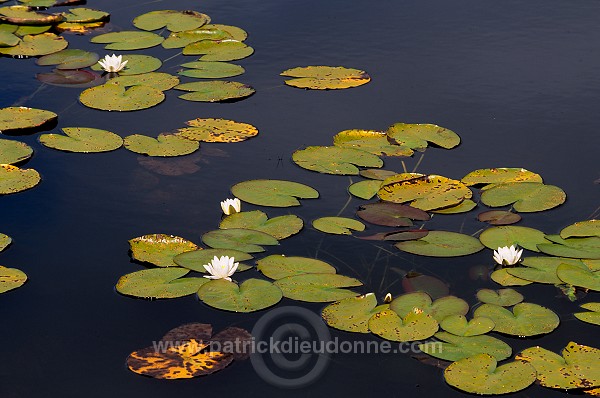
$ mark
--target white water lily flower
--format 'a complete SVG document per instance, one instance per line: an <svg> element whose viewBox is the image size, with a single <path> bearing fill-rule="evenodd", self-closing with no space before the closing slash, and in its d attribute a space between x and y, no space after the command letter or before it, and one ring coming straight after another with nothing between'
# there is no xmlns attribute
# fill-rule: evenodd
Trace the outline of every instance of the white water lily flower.
<svg viewBox="0 0 600 398"><path fill-rule="evenodd" d="M122 55L116 56L114 53L112 56L106 55L104 59L97 61L102 66L103 70L110 73L115 72L119 72L124 68L128 61L122 61Z"/></svg>
<svg viewBox="0 0 600 398"><path fill-rule="evenodd" d="M239 263L234 261L234 257L223 256L219 258L215 255L213 259L210 264L203 265L206 270L210 275L203 276L206 278L213 279L224 279L228 281L233 281L230 277L237 270Z"/></svg>
<svg viewBox="0 0 600 398"><path fill-rule="evenodd" d="M523 251L523 249L519 250L514 244L509 247L507 246L498 248L497 251L495 249L493 257L496 262L501 265L513 265L517 263L520 259Z"/></svg>
<svg viewBox="0 0 600 398"><path fill-rule="evenodd" d="M235 199L227 199L224 201L220 202L224 214L228 215L238 213L241 211L241 203L239 199L237 198L233 198Z"/></svg>

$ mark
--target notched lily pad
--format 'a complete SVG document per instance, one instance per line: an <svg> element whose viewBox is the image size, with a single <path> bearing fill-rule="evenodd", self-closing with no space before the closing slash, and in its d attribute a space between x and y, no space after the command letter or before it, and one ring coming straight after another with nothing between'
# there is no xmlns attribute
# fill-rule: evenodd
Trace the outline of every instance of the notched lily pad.
<svg viewBox="0 0 600 398"><path fill-rule="evenodd" d="M209 231L202 236L202 239L205 244L213 248L233 249L250 253L262 252L265 250L260 245L277 245L279 244L278 240L271 235L258 231L245 229L231 228L233 229L228 229Z"/></svg>
<svg viewBox="0 0 600 398"><path fill-rule="evenodd" d="M409 148L394 144L389 142L387 134L381 131L352 129L354 130L346 130L339 133L334 136L333 141L334 145L339 147L359 149L366 151L378 156L397 156L402 157L411 156L413 151Z"/></svg>
<svg viewBox="0 0 600 398"><path fill-rule="evenodd" d="M457 314L445 317L440 323L440 327L446 331L456 336L467 337L482 335L493 330L496 324L491 319L483 317L476 317L467 322L466 316ZM511 350L509 348L507 357L499 358L495 355L494 356L499 360L505 359L511 354ZM458 359L450 359L454 361ZM479 352L485 352L484 350Z"/></svg>
<svg viewBox="0 0 600 398"><path fill-rule="evenodd" d="M65 135L55 134L44 134L40 135L39 140L44 146L59 150L70 152L87 153L94 153L112 151L120 148L123 144L123 139L118 135L108 131L94 128L70 127L61 128Z"/></svg>
<svg viewBox="0 0 600 398"><path fill-rule="evenodd" d="M149 108L159 104L165 99L164 93L160 90L148 86L140 85L127 88L126 86L116 83L108 83L100 86L90 88L83 91L80 95L80 100L82 104L91 108L110 111L134 111Z"/></svg>
<svg viewBox="0 0 600 398"><path fill-rule="evenodd" d="M390 308L402 317L406 316L410 312L416 309L430 315L436 320L440 322L448 316L455 315L466 315L469 309L469 305L463 300L454 296L446 296L433 301L427 293L421 292L414 292L399 296L390 303Z"/></svg>
<svg viewBox="0 0 600 398"><path fill-rule="evenodd" d="M483 303L499 305L499 306L506 307L512 306L519 303L523 301L524 297L519 293L512 289L500 289L495 291L490 289L480 289L477 293L477 297L479 301Z"/></svg>
<svg viewBox="0 0 600 398"><path fill-rule="evenodd" d="M239 286L235 283L221 279L219 280L212 280L201 287L198 291L198 297L206 304L212 307L224 310L238 312L252 312L267 308L278 303L282 297L282 293L280 289L272 283L264 280L256 279L249 279L245 281Z"/></svg>
<svg viewBox="0 0 600 398"><path fill-rule="evenodd" d="M489 318L493 320L495 324L494 331L501 333L523 337L532 336L549 333L558 327L560 321L557 315L552 311L536 304L523 302L514 306L512 311L498 305L490 304L484 304L477 308L474 313L476 317L480 316Z"/></svg>
<svg viewBox="0 0 600 398"><path fill-rule="evenodd" d="M352 230L357 231L362 231L365 229L365 225L358 220L342 217L322 217L317 219L312 222L313 227L319 231L331 234L346 235L352 235Z"/></svg>
<svg viewBox="0 0 600 398"><path fill-rule="evenodd" d="M41 177L37 171L33 169L22 169L18 167L6 164L0 164L0 194L10 194L20 192L34 187L41 181Z"/></svg>
<svg viewBox="0 0 600 398"><path fill-rule="evenodd" d="M419 151L423 151L427 146L429 142L446 149L450 149L456 147L460 142L460 137L454 132L446 128L433 124L418 124L396 123L389 127L387 131L388 137L399 146L412 149Z"/></svg>
<svg viewBox="0 0 600 398"><path fill-rule="evenodd" d="M368 326L371 332L385 339L398 342L422 340L426 339L434 335L439 328L438 323L432 316L418 309L413 310L402 317L390 309L386 309L375 314L369 319Z"/></svg>
<svg viewBox="0 0 600 398"><path fill-rule="evenodd" d="M166 91L174 87L179 84L179 79L175 76L166 73L158 72L150 72L148 73L129 75L125 75L116 77L109 80L106 84L117 84L124 87L129 87L141 85L148 86L161 91Z"/></svg>
<svg viewBox="0 0 600 398"><path fill-rule="evenodd" d="M184 11L168 10L156 10L137 16L133 21L134 26L140 29L148 31L156 30L164 27L172 32L177 32L196 29L210 22L210 17L207 15L196 11L188 10Z"/></svg>
<svg viewBox="0 0 600 398"><path fill-rule="evenodd" d="M224 62L197 61L182 64L181 66L189 69L178 72L179 75L195 78L206 78L215 79L233 77L243 74L245 70L242 66Z"/></svg>
<svg viewBox="0 0 600 398"><path fill-rule="evenodd" d="M472 254L480 251L484 248L478 240L468 235L453 232L443 231L430 231L425 237L415 240L400 242L395 245L398 249L406 252L419 255L438 257L451 257L462 256Z"/></svg>
<svg viewBox="0 0 600 398"><path fill-rule="evenodd" d="M87 23L93 23L103 21L107 21L111 15L109 13L99 10L91 9L89 8L79 7L77 8L73 8L62 14L65 18L65 22L70 23L78 23L82 24Z"/></svg>
<svg viewBox="0 0 600 398"><path fill-rule="evenodd" d="M224 218L218 228L225 229L237 228L254 230L266 233L274 237L279 240L284 239L297 233L303 228L303 220L294 215L286 215L268 219L267 215L261 211L255 209L255 211L235 213Z"/></svg>
<svg viewBox="0 0 600 398"><path fill-rule="evenodd" d="M7 107L0 109L0 132L22 129L27 129L39 127L49 122L53 121L57 118L57 114L50 111L25 107Z"/></svg>
<svg viewBox="0 0 600 398"><path fill-rule="evenodd" d="M444 332L439 332L434 335L439 341L429 342L419 345L420 350L436 358L448 361L456 361L476 355L481 354L489 354L499 361L509 358L512 353L512 349L509 345L498 339L487 335L459 336ZM483 320L487 318L479 318Z"/></svg>
<svg viewBox="0 0 600 398"><path fill-rule="evenodd" d="M360 172L357 166L364 167L383 167L383 161L378 157L368 152L357 149L349 148L318 146L310 146L302 150L295 151L292 156L293 161L299 166L306 169L326 174L349 175L356 175Z"/></svg>
<svg viewBox="0 0 600 398"><path fill-rule="evenodd" d="M361 86L370 82L371 78L365 71L352 68L324 66L307 66L305 67L296 67L284 71L279 75L287 77L292 77L295 79L286 80L284 84L298 88L324 90L343 89Z"/></svg>
<svg viewBox="0 0 600 398"><path fill-rule="evenodd" d="M277 280L296 275L305 274L336 274L336 269L329 264L323 261L317 259L302 257L278 255L272 255L257 261L257 269L269 278Z"/></svg>
<svg viewBox="0 0 600 398"><path fill-rule="evenodd" d="M207 278L181 278L190 272L190 270L177 267L171 267L167 268L161 268L149 269L135 272L122 276L117 283L116 290L120 293L125 295L143 298L172 298L181 297L195 293L201 286L209 281Z"/></svg>
<svg viewBox="0 0 600 398"><path fill-rule="evenodd" d="M238 122L232 120L208 118L198 118L185 122L190 127L178 129L177 134L188 139L192 140L208 142L214 142L231 143L244 141L258 135L258 129L250 124Z"/></svg>
<svg viewBox="0 0 600 398"><path fill-rule="evenodd" d="M569 226L564 228L560 233L561 238L566 239L572 237L589 237L593 236L600 237L600 220L593 219L591 220L577 222Z"/></svg>
<svg viewBox="0 0 600 398"><path fill-rule="evenodd" d="M129 240L130 247L133 259L143 262L151 263L160 267L173 267L178 265L173 260L174 257L182 253L191 251L198 250L198 246L192 242L178 236L162 234L149 234Z"/></svg>
<svg viewBox="0 0 600 398"><path fill-rule="evenodd" d="M543 181L540 175L522 168L490 168L488 169L481 169L471 172L461 179L462 182L469 186L478 185L484 185L482 189L488 189L502 183L515 182L533 182L542 183Z"/></svg>
<svg viewBox="0 0 600 398"><path fill-rule="evenodd" d="M486 222L492 225L508 225L516 223L521 220L521 216L513 212L496 210L489 211L483 212L478 215L478 220L482 222Z"/></svg>
<svg viewBox="0 0 600 398"><path fill-rule="evenodd" d="M55 65L56 69L62 70L67 69L78 69L91 66L97 63L99 58L98 54L78 49L67 49L38 58L36 62L40 66Z"/></svg>
<svg viewBox="0 0 600 398"><path fill-rule="evenodd" d="M512 204L515 210L519 212L536 212L550 209L558 206L565 202L566 198L565 192L558 187L537 182L508 182L506 183L498 184L484 191L481 196L482 202L491 207L495 207L504 206Z"/></svg>
<svg viewBox="0 0 600 398"><path fill-rule="evenodd" d="M163 37L151 32L135 31L121 31L119 32L112 32L103 34L93 37L90 41L94 43L106 44L105 49L112 50L134 50L150 48L158 45L162 43L164 39Z"/></svg>
<svg viewBox="0 0 600 398"><path fill-rule="evenodd" d="M309 273L289 276L275 281L274 284L280 288L283 293L284 297L290 298L296 300L310 302L327 302L340 300L349 297L357 296L358 294L352 291L343 288L362 286L362 283L357 279L341 275L328 273L318 274Z"/></svg>
<svg viewBox="0 0 600 398"><path fill-rule="evenodd" d="M118 76L138 75L156 71L162 66L162 62L157 58L151 56L138 54L124 54L122 56L123 62L128 61L124 68L118 72ZM103 71L102 67L97 63L92 66L92 70L97 71Z"/></svg>
<svg viewBox="0 0 600 398"><path fill-rule="evenodd" d="M38 12L33 10L27 6L18 5L14 6L0 7L0 22L5 22L20 25L47 25L57 23L63 20L64 18L62 14L51 14Z"/></svg>
<svg viewBox="0 0 600 398"><path fill-rule="evenodd" d="M21 57L27 57L40 56L54 53L63 50L68 46L68 42L63 38L52 33L44 33L36 35L25 35L17 45L10 47L0 47L0 54Z"/></svg>
<svg viewBox="0 0 600 398"><path fill-rule="evenodd" d="M581 321L589 323L600 326L600 303L596 302L586 303L581 305L580 307L590 311L584 312L574 313L574 316Z"/></svg>
<svg viewBox="0 0 600 398"><path fill-rule="evenodd" d="M319 193L314 189L306 185L295 182L282 180L248 180L234 185L231 189L232 194L243 201L256 205L276 207L282 207L299 206L300 204L297 198L304 199L315 199L319 197Z"/></svg>
<svg viewBox="0 0 600 398"><path fill-rule="evenodd" d="M186 155L194 152L199 149L200 144L196 141L192 141L175 135L167 134L161 134L156 138L136 134L125 137L124 142L125 148L133 152L151 156L169 157ZM133 88L142 87L143 86L137 86Z"/></svg>
<svg viewBox="0 0 600 398"><path fill-rule="evenodd" d="M324 308L322 312L322 317L328 325L337 329L350 332L369 333L369 321L372 316L390 307L386 304L377 306L377 299L373 293L369 293L361 296L347 298L331 304Z"/></svg>
<svg viewBox="0 0 600 398"><path fill-rule="evenodd" d="M499 226L489 228L482 232L479 238L482 244L491 249L496 250L500 247L515 245L522 247L529 250L539 252L537 245L544 243L549 243L543 232L532 228L517 226Z"/></svg>
<svg viewBox="0 0 600 398"><path fill-rule="evenodd" d="M349 186L348 191L353 195L357 197L362 199L369 200L373 198L377 193L381 186L381 181L377 180L365 180L354 183Z"/></svg>
<svg viewBox="0 0 600 398"><path fill-rule="evenodd" d="M179 98L190 101L209 102L218 102L227 100L240 99L248 97L255 93L255 89L250 86L242 83L230 81L208 81L206 82L199 82L185 83L177 85L174 89L191 92L179 96Z"/></svg>

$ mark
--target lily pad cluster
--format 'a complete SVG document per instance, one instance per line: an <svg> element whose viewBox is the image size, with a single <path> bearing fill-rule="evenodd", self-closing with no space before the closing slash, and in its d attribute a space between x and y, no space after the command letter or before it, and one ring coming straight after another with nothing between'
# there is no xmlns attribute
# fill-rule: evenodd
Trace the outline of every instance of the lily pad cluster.
<svg viewBox="0 0 600 398"><path fill-rule="evenodd" d="M0 266L0 294L5 293L11 290L21 287L27 280L27 275L19 269L11 268ZM0 233L0 252L4 251L12 242L12 238L7 235Z"/></svg>

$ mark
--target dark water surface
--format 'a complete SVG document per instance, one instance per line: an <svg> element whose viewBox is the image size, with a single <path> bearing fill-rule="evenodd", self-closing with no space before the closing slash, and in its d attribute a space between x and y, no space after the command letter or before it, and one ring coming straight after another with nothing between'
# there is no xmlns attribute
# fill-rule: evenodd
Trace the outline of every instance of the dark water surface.
<svg viewBox="0 0 600 398"><path fill-rule="evenodd" d="M125 360L129 352L149 345L168 330L186 322L211 322L217 331L233 324L250 330L265 312L238 315L209 308L192 296L173 300L146 301L120 296L113 288L120 275L145 268L129 260L127 240L148 233L172 233L199 243L202 234L217 227L221 216L219 201L229 196L229 187L240 181L259 178L291 179L319 189L321 197L298 208L266 210L270 216L293 213L308 223L318 217L338 214L347 200L348 177L322 175L301 169L291 162L292 151L307 145L329 145L335 133L350 128L384 129L394 122L435 123L459 133L463 144L452 150L428 148L418 170L459 179L473 169L492 167L522 167L542 175L546 183L562 187L569 197L563 206L540 214L525 214L520 224L553 233L574 222L589 218L598 204L600 104L600 3L593 1L374 1L268 1L89 1L87 6L112 13L108 30L130 30L132 17L155 9L195 9L212 16L213 22L240 26L250 33L247 43L256 49L255 55L239 62L247 73L234 79L254 86L258 93L244 101L222 104L191 103L177 99L178 92L168 91L166 102L155 108L131 113L109 113L86 108L77 101L81 89L41 86L34 74L47 71L30 60L0 59L0 107L20 105L51 110L59 114L59 127L82 126L106 129L124 136L137 133L154 136L183 126L185 121L199 117L222 117L253 124L261 130L258 137L238 145L202 144L196 174L173 177L162 176L141 166L137 154L121 149L111 153L91 155L63 153L40 146L37 134L14 137L31 145L36 152L26 166L39 170L44 180L36 189L0 198L0 231L15 239L10 248L0 254L0 265L22 269L31 278L24 287L0 296L0 397L119 397L214 396L399 396L410 397L465 396L444 383L441 369L421 364L407 355L336 355L321 379L302 389L284 392L257 377L249 361L237 363L217 375L186 381L167 382L137 376L126 369ZM470 279L468 270L477 265L492 265L490 249L465 258L435 259L400 253L390 245L326 235L308 228L265 253L318 257L335 265L341 274L358 277L366 284L361 292L402 294L398 276L385 267L418 271L447 281L453 293L474 304L477 288L498 288L494 282ZM524 340L502 337L515 351L537 344L556 351L571 341L598 347L598 329L571 316L580 303L570 303L551 285L518 288L528 301L551 307L561 318L561 326L549 336ZM329 92L305 91L283 86L279 73L287 68L315 64L354 67L368 71L373 82L359 88ZM471 214L435 217L430 227L472 234L484 226ZM65 35L72 48L90 49L104 55L103 47L89 43L90 36ZM552 397L564 394L534 386L513 396ZM160 71L176 73L179 64L192 59L179 56L165 63ZM375 340L373 336L331 331L333 337L351 340ZM158 48L133 52L168 58L178 51ZM300 305L318 313L324 305L300 303L285 299L277 306ZM351 218L361 201L353 199L342 214ZM401 161L385 158L385 169L401 170ZM585 302L600 300L597 293L587 295ZM411 169L418 157L405 161Z"/></svg>

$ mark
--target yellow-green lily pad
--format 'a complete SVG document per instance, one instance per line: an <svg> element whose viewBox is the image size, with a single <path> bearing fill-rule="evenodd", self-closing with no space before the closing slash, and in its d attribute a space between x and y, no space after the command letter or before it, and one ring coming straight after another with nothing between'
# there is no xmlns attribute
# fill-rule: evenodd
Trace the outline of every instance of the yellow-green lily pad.
<svg viewBox="0 0 600 398"><path fill-rule="evenodd" d="M334 145L339 147L360 149L371 153L378 156L393 156L404 157L413 155L413 151L409 148L394 144L389 142L387 134L381 131L353 129L342 131L334 136L333 141Z"/></svg>
<svg viewBox="0 0 600 398"><path fill-rule="evenodd" d="M250 253L261 252L265 249L260 245L277 245L279 244L278 240L271 235L263 232L253 230L234 228L230 229L226 229L210 231L206 233L202 236L202 241L207 245L213 248L233 249Z"/></svg>
<svg viewBox="0 0 600 398"><path fill-rule="evenodd" d="M21 286L25 283L27 279L27 275L22 271L17 269L0 266L0 294L17 288Z"/></svg>
<svg viewBox="0 0 600 398"><path fill-rule="evenodd" d="M468 235L446 231L431 231L424 237L419 239L400 242L394 245L400 250L410 253L420 255L436 257L452 257L469 255L480 251L484 248L479 241L479 240Z"/></svg>
<svg viewBox="0 0 600 398"><path fill-rule="evenodd" d="M128 61L124 68L118 72L118 76L135 75L144 74L158 70L162 66L162 62L157 58L151 56L138 54L124 54L122 57L123 62ZM102 71L102 67L97 63L92 66L91 70Z"/></svg>
<svg viewBox="0 0 600 398"><path fill-rule="evenodd" d="M192 242L178 236L162 234L149 234L129 240L130 248L132 253L132 257L138 261L151 263L160 267L173 267L178 265L173 260L174 257L182 253L197 250L198 246Z"/></svg>
<svg viewBox="0 0 600 398"><path fill-rule="evenodd" d="M336 269L326 262L316 259L303 257L278 255L271 255L257 261L257 269L269 278L277 280L296 275L305 274L336 274Z"/></svg>
<svg viewBox="0 0 600 398"><path fill-rule="evenodd" d="M425 149L430 142L443 148L448 149L456 147L460 142L460 137L454 132L446 128L433 124L418 124L396 123L388 128L387 134L391 141L400 146L406 148L421 151Z"/></svg>
<svg viewBox="0 0 600 398"><path fill-rule="evenodd" d="M390 309L386 309L376 313L369 319L368 326L371 332L387 340L401 342L423 340L433 336L439 328L438 323L432 316L417 309L411 311L402 317Z"/></svg>
<svg viewBox="0 0 600 398"><path fill-rule="evenodd" d="M66 12L62 13L67 23L90 23L102 21L106 21L110 17L109 13L99 10L81 7L79 7L70 9Z"/></svg>
<svg viewBox="0 0 600 398"><path fill-rule="evenodd" d="M377 156L362 150L350 148L319 146L309 146L307 148L294 152L292 156L293 161L299 166L306 169L326 174L347 175L355 175L359 174L359 170L357 166L364 167L383 167L383 161Z"/></svg>
<svg viewBox="0 0 600 398"><path fill-rule="evenodd" d="M224 229L238 228L254 230L266 233L279 240L284 239L299 232L303 226L303 220L294 215L285 215L269 219L265 213L256 209L255 211L243 212L233 214L226 217L220 223L219 228Z"/></svg>
<svg viewBox="0 0 600 398"><path fill-rule="evenodd" d="M498 305L503 307L507 307L515 305L523 301L524 297L519 293L513 289L501 289L497 290L485 289L480 289L477 293L477 297L480 302L485 303Z"/></svg>
<svg viewBox="0 0 600 398"><path fill-rule="evenodd" d="M164 39L163 37L151 32L139 31L121 31L119 32L112 32L103 34L93 37L90 41L94 43L106 44L105 49L112 50L134 50L150 48L158 45L162 43Z"/></svg>
<svg viewBox="0 0 600 398"><path fill-rule="evenodd" d="M578 264L576 263L561 263L556 269L556 274L560 280L567 284L595 291L600 291L600 271L593 272L583 263Z"/></svg>
<svg viewBox="0 0 600 398"><path fill-rule="evenodd" d="M140 74L119 76L108 80L106 84L117 84L126 87L136 86L141 85L148 86L161 91L166 91L178 85L179 83L179 78L170 74L161 72L152 72Z"/></svg>
<svg viewBox="0 0 600 398"><path fill-rule="evenodd" d="M10 47L0 47L0 54L22 57L27 57L40 56L54 53L63 50L68 46L68 42L64 38L51 33L44 33L36 35L27 35L22 38L17 45Z"/></svg>
<svg viewBox="0 0 600 398"><path fill-rule="evenodd" d="M156 10L137 16L133 21L134 26L140 29L148 31L156 30L164 27L171 32L177 32L196 29L210 22L210 18L208 15L195 11L188 10L184 11L168 10Z"/></svg>
<svg viewBox="0 0 600 398"><path fill-rule="evenodd" d="M39 173L33 169L22 169L18 167L6 164L0 164L0 194L10 194L20 192L31 188L37 185L41 180Z"/></svg>
<svg viewBox="0 0 600 398"><path fill-rule="evenodd" d="M565 192L559 187L536 182L509 182L495 185L482 193L481 198L482 202L488 206L495 207L510 205L512 204L515 210L519 212L536 212L550 209L558 206L565 202L566 198Z"/></svg>
<svg viewBox="0 0 600 398"><path fill-rule="evenodd" d="M12 242L12 238L10 236L0 233L0 252L7 248L11 243Z"/></svg>
<svg viewBox="0 0 600 398"><path fill-rule="evenodd" d="M231 143L244 141L258 135L258 129L250 124L238 122L232 120L208 118L198 118L185 122L190 127L178 129L177 134L188 139L192 140L208 142L220 142Z"/></svg>
<svg viewBox="0 0 600 398"><path fill-rule="evenodd" d="M358 294L352 291L342 288L362 286L362 284L359 280L346 276L328 273L317 274L309 273L304 274L292 275L275 281L274 284L280 288L285 297L300 301L313 302L326 302L337 301L349 297L357 296Z"/></svg>
<svg viewBox="0 0 600 398"><path fill-rule="evenodd" d="M212 280L201 287L198 291L198 297L206 304L212 307L224 310L244 313L257 311L277 304L282 299L282 293L280 289L272 283L264 280L256 279L249 279L245 281L239 286L235 283L221 279L219 280Z"/></svg>
<svg viewBox="0 0 600 398"><path fill-rule="evenodd" d="M476 317L468 321L464 315L454 314L445 317L440 323L440 327L449 333L456 336L467 337L482 335L491 331L495 328L495 324L491 319L483 317ZM512 352L509 350L507 356L503 358L499 358L493 355L499 360L505 359ZM450 359L454 361L458 359Z"/></svg>
<svg viewBox="0 0 600 398"><path fill-rule="evenodd" d="M218 102L227 100L247 98L256 92L251 86L242 83L230 81L207 81L205 82L199 82L185 83L177 85L175 89L190 92L186 94L180 95L179 98L190 101L209 102Z"/></svg>
<svg viewBox="0 0 600 398"><path fill-rule="evenodd" d="M503 341L488 335L460 336L444 332L439 332L434 335L439 341L429 342L419 345L420 350L436 358L448 361L456 361L483 353L491 355L498 361L509 358L512 353L511 347Z"/></svg>
<svg viewBox="0 0 600 398"><path fill-rule="evenodd" d="M55 65L56 69L62 70L77 69L88 67L96 64L99 58L98 54L78 49L66 49L61 51L38 58L36 62L40 66Z"/></svg>
<svg viewBox="0 0 600 398"><path fill-rule="evenodd" d="M212 40L233 39L232 35L224 30L216 28L206 28L205 26L201 28L177 32L171 32L169 36L163 41L162 46L167 49L182 48L189 44L204 40Z"/></svg>
<svg viewBox="0 0 600 398"><path fill-rule="evenodd" d="M209 265L215 256L219 258L225 256L234 258L236 262L240 262L237 269L236 272L246 271L252 267L240 261L252 260L253 256L245 252L231 249L200 249L191 251L186 251L173 257L173 262L179 266L198 272L207 273L207 272L203 265Z"/></svg>
<svg viewBox="0 0 600 398"><path fill-rule="evenodd" d="M336 89L343 89L361 86L370 82L371 78L365 71L353 68L324 66L308 66L304 67L297 67L285 70L279 75L287 77L292 77L295 79L286 80L285 84L293 87L309 89L327 90Z"/></svg>
<svg viewBox="0 0 600 398"><path fill-rule="evenodd" d="M39 140L44 146L59 150L70 152L87 153L94 153L112 151L120 148L123 144L123 139L118 135L108 131L94 128L70 127L65 127L61 129L65 135L57 134L44 134L40 135Z"/></svg>
<svg viewBox="0 0 600 398"><path fill-rule="evenodd" d="M165 98L164 93L160 90L147 86L141 85L129 87L116 83L109 83L86 89L80 95L80 100L82 104L91 108L112 111L132 111L144 109L152 107L162 102Z"/></svg>
<svg viewBox="0 0 600 398"><path fill-rule="evenodd" d="M319 193L314 189L306 185L295 182L282 180L248 180L234 185L231 189L233 195L245 202L257 205L276 207L282 207L299 206L300 204L297 198L304 199L315 199L319 197Z"/></svg>
<svg viewBox="0 0 600 398"><path fill-rule="evenodd" d="M483 190L488 189L499 184L511 182L533 182L542 183L543 181L540 175L522 168L491 168L487 169L481 169L471 172L461 179L462 182L469 186L484 184Z"/></svg>
<svg viewBox="0 0 600 398"><path fill-rule="evenodd" d="M195 78L209 78L213 79L233 77L243 74L245 70L242 66L225 62L199 61L181 64L181 66L189 69L178 72L179 75Z"/></svg>
<svg viewBox="0 0 600 398"><path fill-rule="evenodd" d="M558 316L552 311L536 304L523 302L514 306L512 311L498 305L490 304L483 304L475 310L474 317L486 317L492 319L495 324L494 331L501 333L523 337L532 336L549 333L558 327L560 322Z"/></svg>
<svg viewBox="0 0 600 398"><path fill-rule="evenodd" d="M560 233L561 238L566 239L572 237L589 237L593 236L600 237L600 220L594 219L590 220L578 222L564 228Z"/></svg>
<svg viewBox="0 0 600 398"><path fill-rule="evenodd" d="M445 296L433 301L427 293L421 292L414 292L401 295L394 299L390 304L390 308L403 318L415 309L417 309L432 316L436 320L440 322L448 316L455 315L466 315L469 309L469 305L463 300L454 296Z"/></svg>
<svg viewBox="0 0 600 398"><path fill-rule="evenodd" d="M581 321L589 323L600 326L600 303L596 302L586 303L581 305L580 307L590 311L584 312L574 313L574 316Z"/></svg>
<svg viewBox="0 0 600 398"><path fill-rule="evenodd" d="M199 149L199 143L185 138L170 134L161 134L156 138L136 134L125 137L124 142L125 148L133 152L152 156L169 157L186 155L194 152Z"/></svg>
<svg viewBox="0 0 600 398"><path fill-rule="evenodd" d="M352 230L357 231L363 231L366 227L363 223L357 220L343 217L322 217L317 219L312 222L313 227L319 231L331 234L346 235L352 235Z"/></svg>
<svg viewBox="0 0 600 398"><path fill-rule="evenodd" d="M0 164L13 164L21 162L28 159L32 156L33 152L32 148L26 144L22 142L10 140L0 139Z"/></svg>
<svg viewBox="0 0 600 398"><path fill-rule="evenodd" d="M16 5L14 6L0 7L0 21L20 25L47 25L57 23L63 20L64 18L62 14L51 14L38 12L31 9L30 7L21 5Z"/></svg>
<svg viewBox="0 0 600 398"><path fill-rule="evenodd" d="M116 289L120 294L131 296L150 299L157 298L174 298L181 297L196 293L200 287L209 281L207 278L182 278L190 272L190 270L177 267L171 267L167 268L156 268L139 271L124 275L118 281L116 285Z"/></svg>
<svg viewBox="0 0 600 398"><path fill-rule="evenodd" d="M0 132L12 130L33 128L41 126L49 122L53 121L57 118L57 114L53 112L45 110L25 107L7 107L5 108L0 108Z"/></svg>
<svg viewBox="0 0 600 398"><path fill-rule="evenodd" d="M515 226L498 226L489 228L482 232L479 238L482 244L491 249L496 250L500 247L515 245L517 245L529 250L539 252L538 245L544 243L550 243L545 237L546 235L539 230L527 227Z"/></svg>
<svg viewBox="0 0 600 398"><path fill-rule="evenodd" d="M376 314L390 307L386 304L377 306L377 300L373 292L368 294L355 297L350 297L333 303L324 308L321 315L328 325L337 329L350 332L365 333L370 333L369 320Z"/></svg>

